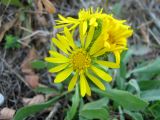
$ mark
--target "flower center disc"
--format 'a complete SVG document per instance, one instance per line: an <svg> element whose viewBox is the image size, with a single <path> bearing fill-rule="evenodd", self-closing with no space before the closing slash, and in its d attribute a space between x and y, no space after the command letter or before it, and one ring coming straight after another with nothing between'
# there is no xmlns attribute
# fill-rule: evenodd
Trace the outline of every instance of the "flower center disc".
<svg viewBox="0 0 160 120"><path fill-rule="evenodd" d="M86 53L87 52L82 49L80 49L76 50L76 51L72 53L71 60L72 60L73 68L77 70L82 70L90 66L91 61L90 56Z"/></svg>

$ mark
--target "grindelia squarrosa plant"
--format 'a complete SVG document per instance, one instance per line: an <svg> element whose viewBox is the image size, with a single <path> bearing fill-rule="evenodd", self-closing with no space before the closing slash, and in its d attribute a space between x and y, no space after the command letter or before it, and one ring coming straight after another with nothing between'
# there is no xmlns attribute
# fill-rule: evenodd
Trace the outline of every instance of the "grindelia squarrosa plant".
<svg viewBox="0 0 160 120"><path fill-rule="evenodd" d="M134 33L131 27L127 25L125 20L119 20L114 17L110 14L103 13L102 9L97 9L95 12L92 7L89 9L84 9L80 10L78 14L78 18L66 17L59 15L59 20L56 21L56 27L59 31L53 39L52 37L51 46L52 46L49 52L49 56L45 58L45 62L52 64L47 64L49 67L49 72L54 75L53 81L55 84L59 83L62 85L67 84L68 88L67 91L65 86L58 90L49 88L48 87L38 88L39 92L44 94L51 93L54 91L55 96L43 103L38 104L24 107L18 110L15 115L14 120L21 120L27 117L45 109L51 106L59 100L60 98L65 96L65 100L69 103L70 97L71 96L72 105L67 109L64 120L92 120L96 119L101 120L111 120L111 118L117 118L123 120L125 119L125 114L137 119L142 118L141 112L148 106L148 102L144 101L140 96L131 94L133 92L127 89L117 90L122 88L117 85L117 84L121 82L121 77L123 77L118 74L124 69L119 69L122 64L122 52L128 50L127 43L127 39ZM113 77L111 72L114 71L111 69L117 69L117 75L120 79L115 79L118 77ZM117 114L113 114L112 111L118 111ZM91 90L98 94L91 94ZM111 83L112 79L116 81ZM73 91L75 91L73 97L72 95ZM49 116L54 114L50 112ZM109 100L113 100L110 104ZM65 113L65 109L61 110ZM117 86L115 86L114 82Z"/></svg>

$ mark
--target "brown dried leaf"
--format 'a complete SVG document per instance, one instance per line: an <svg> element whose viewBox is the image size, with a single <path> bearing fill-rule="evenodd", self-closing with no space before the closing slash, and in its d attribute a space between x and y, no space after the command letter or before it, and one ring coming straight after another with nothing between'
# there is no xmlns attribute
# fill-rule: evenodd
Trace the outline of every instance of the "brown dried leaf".
<svg viewBox="0 0 160 120"><path fill-rule="evenodd" d="M27 56L24 60L21 65L22 72L26 74L34 74L34 70L33 72L31 65L31 61L37 58L37 56L36 51L33 47L29 52Z"/></svg>
<svg viewBox="0 0 160 120"><path fill-rule="evenodd" d="M32 98L23 98L22 101L25 105L30 105L37 104L41 103L45 101L45 99L44 95L39 95L41 94L37 95Z"/></svg>
<svg viewBox="0 0 160 120"><path fill-rule="evenodd" d="M28 105L32 99L33 98L23 98L22 101L24 105Z"/></svg>
<svg viewBox="0 0 160 120"><path fill-rule="evenodd" d="M42 95L36 95L36 96L32 98L32 99L29 103L28 105L38 104L44 102L45 101L45 97Z"/></svg>
<svg viewBox="0 0 160 120"><path fill-rule="evenodd" d="M47 12L51 13L55 13L56 11L56 9L54 5L48 0L42 0L43 3Z"/></svg>
<svg viewBox="0 0 160 120"><path fill-rule="evenodd" d="M22 71L23 73L28 74L35 74L33 70L29 68L23 68Z"/></svg>
<svg viewBox="0 0 160 120"><path fill-rule="evenodd" d="M25 75L25 80L32 88L36 88L38 86L39 82L39 76L35 74L31 74L29 75Z"/></svg>
<svg viewBox="0 0 160 120"><path fill-rule="evenodd" d="M13 117L15 113L15 111L16 110L12 109L6 107L4 108L0 111L0 119L9 120L11 120Z"/></svg>

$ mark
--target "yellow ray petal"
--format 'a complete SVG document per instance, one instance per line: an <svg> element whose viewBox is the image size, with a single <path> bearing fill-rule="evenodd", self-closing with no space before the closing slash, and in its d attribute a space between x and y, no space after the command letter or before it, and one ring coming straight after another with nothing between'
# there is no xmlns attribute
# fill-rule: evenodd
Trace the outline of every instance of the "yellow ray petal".
<svg viewBox="0 0 160 120"><path fill-rule="evenodd" d="M133 33L133 30L124 30L120 32L122 33L118 35L114 38L117 39L122 37L126 38L130 37Z"/></svg>
<svg viewBox="0 0 160 120"><path fill-rule="evenodd" d="M55 83L59 83L62 82L72 73L73 69L71 66L70 68L68 68L58 74L54 80Z"/></svg>
<svg viewBox="0 0 160 120"><path fill-rule="evenodd" d="M67 63L63 64L62 64L50 69L49 68L49 72L54 73L54 72L58 72L66 68L69 64Z"/></svg>
<svg viewBox="0 0 160 120"><path fill-rule="evenodd" d="M57 23L57 25L53 27L56 28L60 28L69 26L71 24L62 24L58 23L60 24Z"/></svg>
<svg viewBox="0 0 160 120"><path fill-rule="evenodd" d="M67 19L77 24L80 22L76 19L71 17L67 17Z"/></svg>
<svg viewBox="0 0 160 120"><path fill-rule="evenodd" d="M66 23L70 23L70 21L66 19L66 18L59 14L58 13L58 17L63 21Z"/></svg>
<svg viewBox="0 0 160 120"><path fill-rule="evenodd" d="M126 47L116 47L111 50L112 51L117 51L128 50L128 48Z"/></svg>
<svg viewBox="0 0 160 120"><path fill-rule="evenodd" d="M87 95L90 96L91 96L91 90L87 81L85 77L86 90Z"/></svg>
<svg viewBox="0 0 160 120"><path fill-rule="evenodd" d="M80 76L80 86L81 96L84 97L87 91L85 79L84 73L81 73Z"/></svg>
<svg viewBox="0 0 160 120"><path fill-rule="evenodd" d="M116 64L118 64L119 66L120 62L120 53L121 52L117 51L112 52L114 53L116 60Z"/></svg>
<svg viewBox="0 0 160 120"><path fill-rule="evenodd" d="M104 66L108 68L119 68L120 66L120 65L113 62L106 61L100 60L96 60L96 64L97 63Z"/></svg>
<svg viewBox="0 0 160 120"><path fill-rule="evenodd" d="M97 27L98 25L97 21L96 23L96 18L94 17L92 17L89 22L90 27L91 26L93 26Z"/></svg>
<svg viewBox="0 0 160 120"><path fill-rule="evenodd" d="M101 33L92 46L89 52L90 52L90 55L94 55L96 53L104 47L104 41L108 39L108 34L107 33L103 34L105 33Z"/></svg>
<svg viewBox="0 0 160 120"><path fill-rule="evenodd" d="M104 48L102 48L102 49L96 52L93 56L93 57L97 57L102 55L106 53L106 49Z"/></svg>
<svg viewBox="0 0 160 120"><path fill-rule="evenodd" d="M94 26L90 26L90 27L87 37L85 45L85 48L87 48L90 44L93 38L94 33L95 29L95 27Z"/></svg>
<svg viewBox="0 0 160 120"><path fill-rule="evenodd" d="M51 50L49 52L51 56L59 58L58 57L65 59L69 59L67 57L55 51Z"/></svg>
<svg viewBox="0 0 160 120"><path fill-rule="evenodd" d="M101 33L95 41L91 47L90 51L89 51L91 56L92 55L94 54L104 47L104 43L108 38L109 37L107 31L106 33L106 29L108 24L108 19L107 18L103 19L103 20Z"/></svg>
<svg viewBox="0 0 160 120"><path fill-rule="evenodd" d="M57 37L61 43L62 44L66 45L64 47L69 51L71 51L69 43L66 37L64 36L59 35L61 34L57 34Z"/></svg>
<svg viewBox="0 0 160 120"><path fill-rule="evenodd" d="M90 80L102 90L105 90L105 87L100 80L99 80L88 72L86 72L86 74Z"/></svg>
<svg viewBox="0 0 160 120"><path fill-rule="evenodd" d="M74 87L76 84L76 82L78 78L78 73L76 73L71 80L68 86L68 91L71 91Z"/></svg>
<svg viewBox="0 0 160 120"><path fill-rule="evenodd" d="M80 23L78 23L74 24L71 28L70 26L69 30L75 30L76 28L79 24Z"/></svg>
<svg viewBox="0 0 160 120"><path fill-rule="evenodd" d="M94 17L92 17L89 22L89 25L93 25L96 21L96 18Z"/></svg>
<svg viewBox="0 0 160 120"><path fill-rule="evenodd" d="M66 48L64 46L66 45L60 44L62 43L55 38L52 38L52 42L61 50L65 53L68 54L68 52Z"/></svg>
<svg viewBox="0 0 160 120"><path fill-rule="evenodd" d="M65 63L69 62L69 59L65 58L67 59L59 58L47 57L46 56L45 61L53 63Z"/></svg>
<svg viewBox="0 0 160 120"><path fill-rule="evenodd" d="M83 24L83 36L86 32L88 27L87 22L88 21L84 21Z"/></svg>
<svg viewBox="0 0 160 120"><path fill-rule="evenodd" d="M73 39L72 35L69 31L67 27L64 28L64 33L67 38L69 41L69 43L72 47L73 48L77 47L76 46Z"/></svg>
<svg viewBox="0 0 160 120"><path fill-rule="evenodd" d="M82 47L84 47L85 35L85 33L83 36L83 22L80 22L79 28L79 32L81 44Z"/></svg>
<svg viewBox="0 0 160 120"><path fill-rule="evenodd" d="M94 66L91 66L91 68L95 74L97 74L99 77L107 82L109 82L113 79L112 78L109 74L98 68Z"/></svg>

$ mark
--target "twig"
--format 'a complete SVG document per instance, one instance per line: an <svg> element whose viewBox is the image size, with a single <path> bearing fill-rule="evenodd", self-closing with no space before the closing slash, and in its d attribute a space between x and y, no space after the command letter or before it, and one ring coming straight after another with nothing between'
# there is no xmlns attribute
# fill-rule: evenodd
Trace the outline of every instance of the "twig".
<svg viewBox="0 0 160 120"><path fill-rule="evenodd" d="M3 12L2 13L1 17L0 15L0 20L2 20L5 12L6 12L7 9L11 1L12 0L8 0L7 4ZM0 26L1 28L1 23Z"/></svg>
<svg viewBox="0 0 160 120"><path fill-rule="evenodd" d="M140 0L136 0L136 1L140 7L144 9L145 8L149 15L154 21L154 22L159 29L160 29L160 21L153 12L152 13L150 9L147 9L147 6L144 6Z"/></svg>
<svg viewBox="0 0 160 120"><path fill-rule="evenodd" d="M150 16L154 21L154 22L159 29L160 29L160 21L156 16L155 14L150 11L148 11Z"/></svg>
<svg viewBox="0 0 160 120"><path fill-rule="evenodd" d="M38 30L36 31L31 34L20 39L19 40L19 41L23 41L30 38L35 35L37 34L41 34L41 36L47 36L51 34L47 31Z"/></svg>
<svg viewBox="0 0 160 120"><path fill-rule="evenodd" d="M53 120L53 117L57 111L60 107L61 106L59 102L57 102L54 106L52 110L48 116L45 120Z"/></svg>
<svg viewBox="0 0 160 120"><path fill-rule="evenodd" d="M32 89L25 81L23 77L14 70L4 59L0 58L7 68L19 78L28 88Z"/></svg>
<svg viewBox="0 0 160 120"><path fill-rule="evenodd" d="M26 31L30 33L32 33L32 31L24 27L20 26L19 28L22 30Z"/></svg>
<svg viewBox="0 0 160 120"><path fill-rule="evenodd" d="M157 43L160 45L160 42L156 35L149 29L149 33L153 36Z"/></svg>

